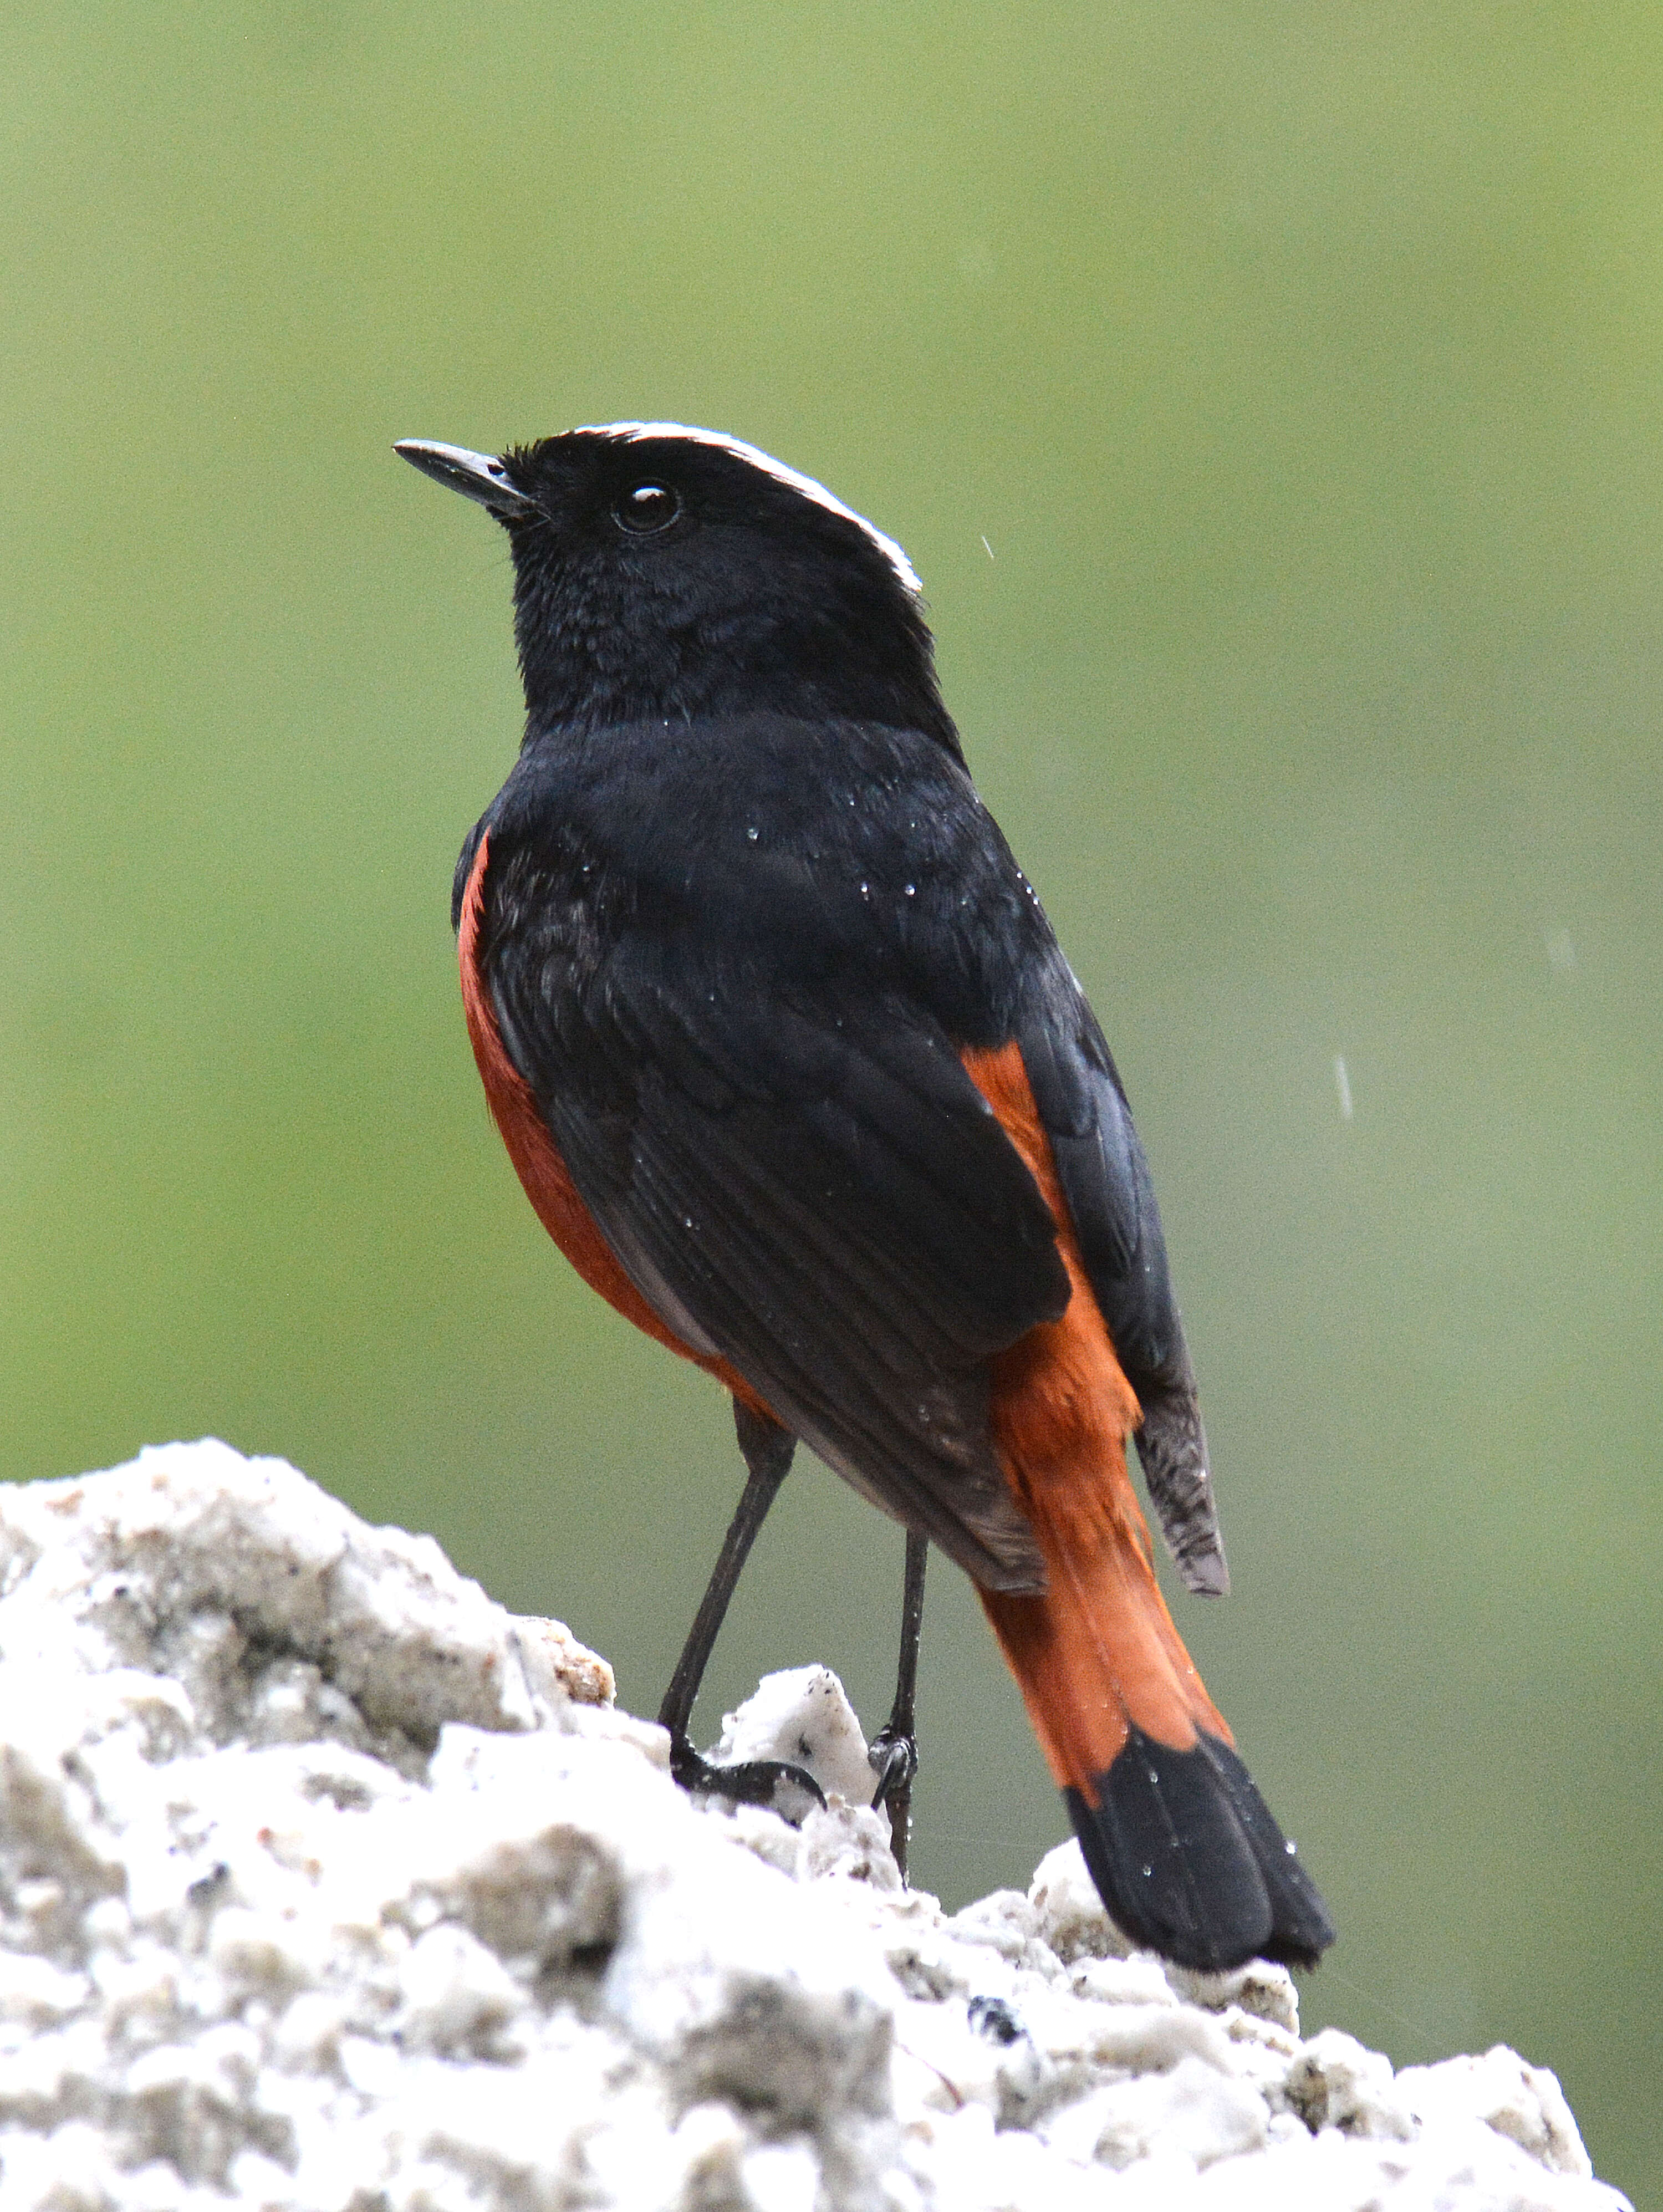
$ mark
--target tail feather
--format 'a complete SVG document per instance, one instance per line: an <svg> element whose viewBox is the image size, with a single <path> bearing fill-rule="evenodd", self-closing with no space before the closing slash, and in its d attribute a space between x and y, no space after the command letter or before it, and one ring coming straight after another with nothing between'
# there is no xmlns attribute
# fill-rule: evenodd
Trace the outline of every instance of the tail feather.
<svg viewBox="0 0 1663 2212"><path fill-rule="evenodd" d="M1242 1764L1186 1654L1181 1676L1171 1652L1183 1653L1144 1553L1112 1544L1105 1573L1087 1577L1047 1549L1053 1586L1041 1597L980 1591L1065 1802L1089 1870L1113 1920L1133 1942L1190 1967L1221 1972L1257 1956L1310 1967L1334 1937L1320 1896Z"/></svg>
<svg viewBox="0 0 1663 2212"><path fill-rule="evenodd" d="M1114 1921L1134 1942L1189 1966L1218 1972L1258 1956L1302 1967L1313 1966L1334 1936L1324 1905L1234 1750L1202 1729L1193 1750L1178 1752L1134 1729L1108 1770L1093 1778L1092 1797L1072 1785L1063 1792L1088 1869Z"/></svg>
<svg viewBox="0 0 1663 2212"><path fill-rule="evenodd" d="M1072 1819L1088 1867L1112 1917L1131 1939L1187 1966L1221 1971L1256 1956L1312 1966L1334 1935L1321 1900L1258 1792L1174 1626L1155 1577L1150 1534L1126 1471L1126 1444L1140 1416L1085 1275L1052 1156L1015 1046L965 1060L1050 1203L1073 1295L1059 1321L1040 1324L993 1361L991 1421L1004 1471L1046 1562L1047 1589L1041 1595L979 1591Z"/></svg>

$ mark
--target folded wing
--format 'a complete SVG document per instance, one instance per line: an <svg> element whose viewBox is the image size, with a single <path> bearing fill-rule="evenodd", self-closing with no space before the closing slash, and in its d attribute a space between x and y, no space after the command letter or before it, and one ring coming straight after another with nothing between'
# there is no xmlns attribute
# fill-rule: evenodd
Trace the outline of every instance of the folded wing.
<svg viewBox="0 0 1663 2212"><path fill-rule="evenodd" d="M1011 1496L989 1435L987 1358L1065 1307L1069 1291L1046 1202L945 1036L914 1003L821 980L812 990L757 989L723 949L689 932L631 933L585 965L580 984L523 928L497 939L487 971L503 1043L532 1089L583 1200L641 1294L693 1346L721 1354L805 1441L875 1502L929 1537L986 1588L1033 1591L1045 1582L1035 1542Z"/></svg>

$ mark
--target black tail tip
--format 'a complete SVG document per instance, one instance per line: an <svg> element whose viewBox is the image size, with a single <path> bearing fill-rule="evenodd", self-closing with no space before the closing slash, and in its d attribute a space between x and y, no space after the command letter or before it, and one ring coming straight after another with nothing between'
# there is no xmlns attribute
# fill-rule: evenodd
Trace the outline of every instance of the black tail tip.
<svg viewBox="0 0 1663 2212"><path fill-rule="evenodd" d="M1218 1972L1259 1957L1302 1969L1314 1966L1336 1934L1326 1906L1234 1750L1203 1729L1193 1750L1175 1751L1134 1729L1109 1767L1095 1779L1096 1807L1074 1787L1063 1792L1088 1868L1111 1918L1133 1942L1186 1966Z"/></svg>

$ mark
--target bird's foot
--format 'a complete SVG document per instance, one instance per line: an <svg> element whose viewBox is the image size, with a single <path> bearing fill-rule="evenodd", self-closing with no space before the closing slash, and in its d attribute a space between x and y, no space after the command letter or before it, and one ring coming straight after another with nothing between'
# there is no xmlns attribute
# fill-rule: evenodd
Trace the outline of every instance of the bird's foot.
<svg viewBox="0 0 1663 2212"><path fill-rule="evenodd" d="M916 1741L910 1734L896 1733L886 1723L868 1750L868 1761L878 1778L871 1804L873 1808L891 1807L895 1800L909 1790L918 1771L919 1759Z"/></svg>
<svg viewBox="0 0 1663 2212"><path fill-rule="evenodd" d="M761 1759L719 1766L705 1760L685 1735L671 1732L670 1771L678 1785L693 1796L721 1796L737 1802L756 1804L778 1811L788 1818L795 1808L776 1802L776 1793L782 1790L799 1791L814 1806L823 1809L827 1802L819 1784L805 1769L780 1760Z"/></svg>

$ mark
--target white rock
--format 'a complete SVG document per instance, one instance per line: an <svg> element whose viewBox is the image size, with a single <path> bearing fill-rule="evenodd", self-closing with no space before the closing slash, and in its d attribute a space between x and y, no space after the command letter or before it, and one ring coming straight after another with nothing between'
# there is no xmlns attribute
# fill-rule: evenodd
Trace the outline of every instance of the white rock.
<svg viewBox="0 0 1663 2212"><path fill-rule="evenodd" d="M864 1805L851 1805L835 1791L826 1809L813 1808L804 1820L793 1874L802 1881L839 1880L864 1883L887 1893L899 1894L904 1886L891 1849L889 1818Z"/></svg>
<svg viewBox="0 0 1663 2212"><path fill-rule="evenodd" d="M1120 2172L1138 2160L1185 2161L1197 2170L1265 2148L1269 2118L1264 2099L1248 2087L1220 2074L1200 2057L1182 2058L1170 2072L1133 2078L1102 2091L1086 2102L1096 2159Z"/></svg>
<svg viewBox="0 0 1663 2212"><path fill-rule="evenodd" d="M871 1806L877 1778L867 1756L867 1741L838 1677L828 1668L817 1665L783 1670L764 1676L741 1709L725 1716L720 1738L707 1757L719 1766L762 1759L781 1760L808 1771L828 1796L836 1792L849 1803Z"/></svg>
<svg viewBox="0 0 1663 2212"><path fill-rule="evenodd" d="M1531 2067L1509 2048L1497 2045L1481 2057L1459 2057L1432 2065L1405 2069L1398 2079L1398 2088L1423 2124L1475 2117L1516 2143L1551 2171L1587 2179L1593 2169L1557 2078L1549 2069Z"/></svg>
<svg viewBox="0 0 1663 2212"><path fill-rule="evenodd" d="M1297 1990L1287 1967L1259 1959L1225 1973L1208 1973L1166 1963L1165 1973L1170 1985L1179 1998L1229 2015L1237 2013L1273 2024L1296 2038L1299 2031Z"/></svg>
<svg viewBox="0 0 1663 2212"><path fill-rule="evenodd" d="M1394 2083L1390 2060L1365 2048L1342 2031L1324 2029L1295 2057L1284 2078L1281 2097L1314 2133L1332 2126L1353 2137L1392 2141L1411 2141L1417 2132L1417 2118Z"/></svg>
<svg viewBox="0 0 1663 2212"><path fill-rule="evenodd" d="M1068 1964L1080 1959L1126 1959L1133 1948L1109 1917L1087 1870L1077 1842L1072 1838L1046 1854L1036 1869L1027 1895L1034 1910L1035 1931L1059 1960Z"/></svg>
<svg viewBox="0 0 1663 2212"><path fill-rule="evenodd" d="M1505 2050L1403 2071L1334 2030L1301 2043L1290 1978L1261 1961L1228 1977L1189 1976L1129 1947L1102 1911L1072 1844L1047 1855L1028 1893L1004 1890L954 1915L899 1882L857 1717L824 1668L772 1675L725 1724L718 1759L781 1758L814 1771L830 1801L793 1828L772 1810L691 1804L668 1781L665 1732L613 1709L610 1670L557 1623L512 1620L425 1539L369 1528L288 1467L209 1443L164 1448L106 1474L0 1491L0 2203L6 2212L536 2212L580 2203L596 2212L1086 2212L1112 2199L1119 2212L1330 2212L1375 2204L1506 2212L1615 2212L1623 2201L1595 2181L1557 2080Z"/></svg>

